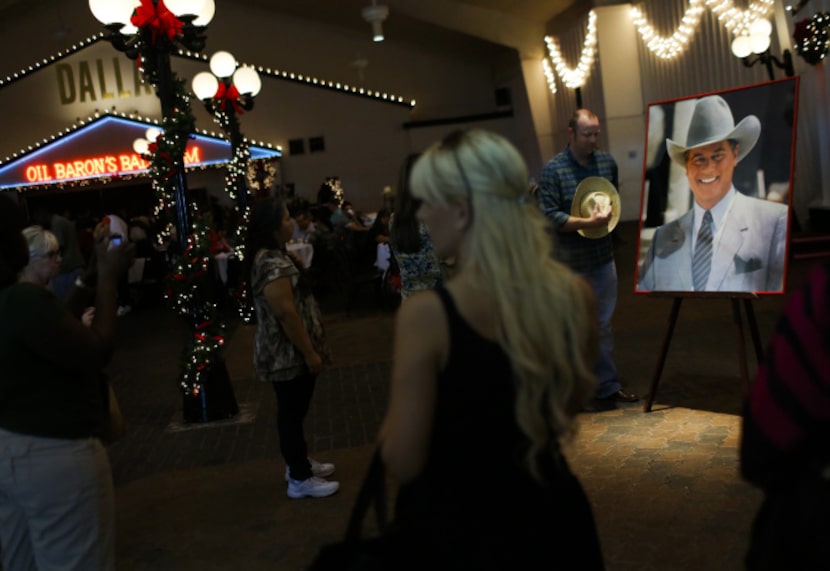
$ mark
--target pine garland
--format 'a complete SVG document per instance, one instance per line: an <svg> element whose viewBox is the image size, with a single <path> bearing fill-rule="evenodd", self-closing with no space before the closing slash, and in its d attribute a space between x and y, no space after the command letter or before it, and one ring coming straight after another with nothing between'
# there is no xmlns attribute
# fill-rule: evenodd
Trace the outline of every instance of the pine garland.
<svg viewBox="0 0 830 571"><path fill-rule="evenodd" d="M216 306L205 295L211 290L209 266L210 256L206 229L201 217L190 204L183 206L192 210L191 231L187 236L177 236L183 248L168 250L168 258L172 268L165 278L165 297L169 304L179 315L192 320L193 331L185 343L179 379L179 385L186 396L197 396L202 392L203 379L217 359L219 350L224 344L224 324L219 320ZM156 142L149 146L152 184L158 202L154 213L165 230L158 239L163 241L171 235L176 219L176 202L177 174L184 170L183 157L188 142L195 129L195 123L184 81L171 72L171 79L174 101L172 114L163 118L161 126L163 130ZM140 66L144 80L158 87L159 73L152 56L151 43L147 41L148 30L141 29Z"/></svg>

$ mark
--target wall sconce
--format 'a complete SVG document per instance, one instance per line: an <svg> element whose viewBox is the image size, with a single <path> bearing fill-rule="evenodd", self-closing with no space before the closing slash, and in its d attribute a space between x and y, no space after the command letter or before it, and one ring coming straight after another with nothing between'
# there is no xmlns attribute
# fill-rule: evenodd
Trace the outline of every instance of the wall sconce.
<svg viewBox="0 0 830 571"><path fill-rule="evenodd" d="M373 36L373 42L380 42L384 41L384 36L382 28L382 22L388 17L389 11L388 7L383 5L377 5L375 0L373 0L373 4L362 9L362 15L365 20L372 24Z"/></svg>
<svg viewBox="0 0 830 571"><path fill-rule="evenodd" d="M783 61L779 60L770 53L772 25L767 19L758 19L749 26L748 33L744 33L738 36L732 41L731 50L735 57L741 58L746 67L751 67L759 62L766 66L770 81L774 79L774 66L784 70L787 76L795 75L790 50L784 50L782 56ZM754 53L757 57L751 58Z"/></svg>

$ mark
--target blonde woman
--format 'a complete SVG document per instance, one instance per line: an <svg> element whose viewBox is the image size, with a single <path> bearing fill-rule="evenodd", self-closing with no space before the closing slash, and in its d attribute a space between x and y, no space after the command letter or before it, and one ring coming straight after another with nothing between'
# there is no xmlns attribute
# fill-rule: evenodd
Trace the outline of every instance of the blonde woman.
<svg viewBox="0 0 830 571"><path fill-rule="evenodd" d="M21 271L19 281L25 283L30 283L46 288L59 273L62 256L61 248L56 236L50 231L38 225L32 225L23 229L22 233L28 246L29 256L29 262ZM84 325L91 326L94 316L94 307L87 307L79 317Z"/></svg>
<svg viewBox="0 0 830 571"><path fill-rule="evenodd" d="M417 162L410 177L413 195L423 202L417 214L428 227L437 255L457 258L459 270L442 288L415 294L400 308L397 319L390 401L380 437L383 462L400 484L395 516L404 541L418 544L406 563L414 569L432 560L452 569L603 569L603 562L590 505L560 451L560 441L571 433L573 419L597 385L591 370L597 342L596 321L590 287L552 257L546 222L527 196L527 168L514 146L496 134L477 130L453 133L429 149Z"/></svg>
<svg viewBox="0 0 830 571"><path fill-rule="evenodd" d="M45 287L49 285L50 281L59 273L62 256L59 243L55 235L51 232L38 225L25 227L22 233L27 242L29 253L29 263L24 267L20 277L21 281L31 283Z"/></svg>

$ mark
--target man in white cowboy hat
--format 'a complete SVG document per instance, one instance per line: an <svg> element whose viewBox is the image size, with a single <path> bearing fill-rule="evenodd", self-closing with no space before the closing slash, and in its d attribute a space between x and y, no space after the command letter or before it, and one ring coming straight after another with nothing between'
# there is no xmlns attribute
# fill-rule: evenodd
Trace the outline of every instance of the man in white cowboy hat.
<svg viewBox="0 0 830 571"><path fill-rule="evenodd" d="M695 104L685 144L666 139L668 153L673 161L685 167L688 183L694 198L694 206L678 219L657 228L643 263L637 289L648 291L782 292L783 285L788 217L787 205L749 197L737 191L733 184L733 173L738 163L749 154L757 142L761 131L760 120L751 114L735 125L733 115L726 101L716 94L699 99Z"/></svg>

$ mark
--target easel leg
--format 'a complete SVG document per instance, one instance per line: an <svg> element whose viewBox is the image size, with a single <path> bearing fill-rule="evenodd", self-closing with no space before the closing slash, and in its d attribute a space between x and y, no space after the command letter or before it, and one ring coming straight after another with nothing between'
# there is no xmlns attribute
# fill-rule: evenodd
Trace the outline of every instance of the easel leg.
<svg viewBox="0 0 830 571"><path fill-rule="evenodd" d="M664 337L658 362L644 406L644 412L651 412L653 403L656 397L657 388L660 380L668 351L682 301L683 297L676 297L673 302L666 333Z"/></svg>
<svg viewBox="0 0 830 571"><path fill-rule="evenodd" d="M739 301L737 298L732 298L731 302L734 322L736 327L738 356L740 372L744 385L745 392L749 387L749 377L746 356L745 339Z"/></svg>
<svg viewBox="0 0 830 571"><path fill-rule="evenodd" d="M763 348L751 299L744 299L744 308L747 318L758 364L760 364L763 359Z"/></svg>

